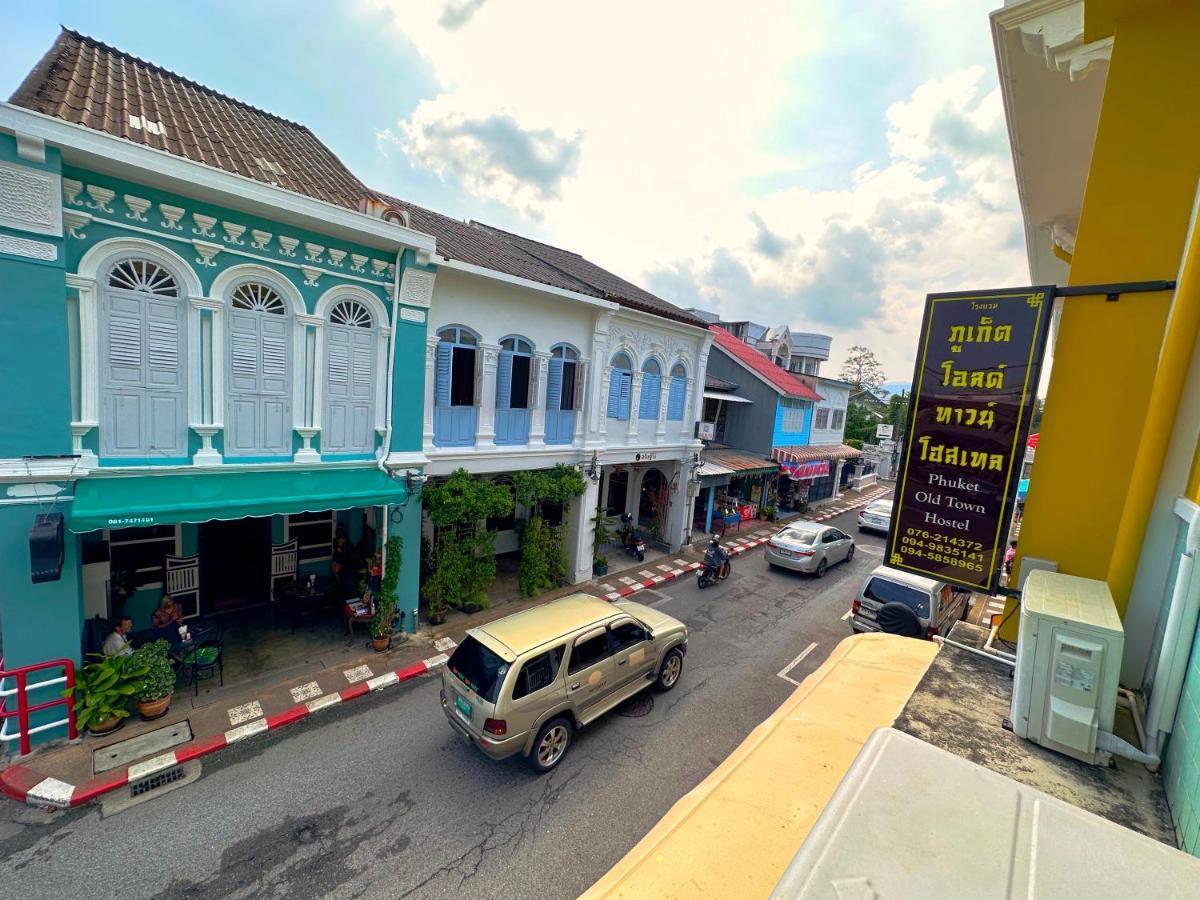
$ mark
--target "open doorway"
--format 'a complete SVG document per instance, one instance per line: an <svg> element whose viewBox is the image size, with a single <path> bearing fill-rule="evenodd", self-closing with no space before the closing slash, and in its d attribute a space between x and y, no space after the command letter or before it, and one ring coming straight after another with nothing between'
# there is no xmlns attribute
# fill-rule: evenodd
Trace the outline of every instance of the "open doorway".
<svg viewBox="0 0 1200 900"><path fill-rule="evenodd" d="M201 608L204 613L218 613L267 603L270 598L271 524L270 518L246 518L232 521L205 523L199 526L199 540Z"/></svg>

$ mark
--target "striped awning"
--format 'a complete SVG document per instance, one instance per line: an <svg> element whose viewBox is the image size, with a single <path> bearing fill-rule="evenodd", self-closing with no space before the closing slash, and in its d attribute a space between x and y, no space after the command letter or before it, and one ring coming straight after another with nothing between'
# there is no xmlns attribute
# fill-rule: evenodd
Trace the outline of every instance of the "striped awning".
<svg viewBox="0 0 1200 900"><path fill-rule="evenodd" d="M862 457L862 451L844 444L830 444L828 445L777 447L772 449L772 459L782 463L802 463L821 460L838 460Z"/></svg>

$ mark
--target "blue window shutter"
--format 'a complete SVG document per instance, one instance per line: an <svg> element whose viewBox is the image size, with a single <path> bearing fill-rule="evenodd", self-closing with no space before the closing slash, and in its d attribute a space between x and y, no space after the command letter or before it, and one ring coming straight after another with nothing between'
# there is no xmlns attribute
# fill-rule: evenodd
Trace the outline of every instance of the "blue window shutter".
<svg viewBox="0 0 1200 900"><path fill-rule="evenodd" d="M511 405L511 397L513 358L513 351L502 351L499 355L496 388L496 409L509 409Z"/></svg>
<svg viewBox="0 0 1200 900"><path fill-rule="evenodd" d="M622 418L620 411L621 409L621 383L624 373L620 370L613 370L611 376L610 389L607 414L608 418Z"/></svg>
<svg viewBox="0 0 1200 900"><path fill-rule="evenodd" d="M559 410L561 406L562 392L562 383L564 363L561 358L551 358L549 365L549 370L547 382L546 409L550 411Z"/></svg>
<svg viewBox="0 0 1200 900"><path fill-rule="evenodd" d="M630 419L632 377L631 373L623 372L620 375L618 419L626 420Z"/></svg>
<svg viewBox="0 0 1200 900"><path fill-rule="evenodd" d="M447 343L440 343L437 348L436 369L436 380L435 403L438 407L449 407L451 395L451 377L453 357L453 347Z"/></svg>
<svg viewBox="0 0 1200 900"><path fill-rule="evenodd" d="M670 385L668 403L668 419L674 421L681 421L684 413L686 388L686 378L672 377Z"/></svg>
<svg viewBox="0 0 1200 900"><path fill-rule="evenodd" d="M661 376L653 374L643 374L639 408L639 418L644 419L657 419L659 412L661 389Z"/></svg>

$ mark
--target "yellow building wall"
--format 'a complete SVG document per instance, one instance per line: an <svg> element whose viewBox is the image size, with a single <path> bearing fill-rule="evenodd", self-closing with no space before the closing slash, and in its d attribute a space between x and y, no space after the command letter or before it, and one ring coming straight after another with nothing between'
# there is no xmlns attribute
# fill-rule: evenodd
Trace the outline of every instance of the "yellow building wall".
<svg viewBox="0 0 1200 900"><path fill-rule="evenodd" d="M1109 581L1119 611L1125 611L1133 571L1126 565L1110 573L1116 541L1134 541L1133 560L1139 550L1156 477L1146 486L1146 468L1154 462L1144 454L1132 489L1130 484L1151 398L1171 296L1163 293L1127 295L1113 304L1102 297L1069 297L1063 304L1033 477L1021 528L1016 572L1024 555L1056 560L1062 572ZM1069 279L1070 285L1176 278L1200 170L1200 90L1195 75L1195 49L1200 38L1200 3L1143 9L1115 20L1113 48ZM1005 628L1003 637L1015 638L1015 616ZM1164 451L1170 428L1160 435Z"/></svg>

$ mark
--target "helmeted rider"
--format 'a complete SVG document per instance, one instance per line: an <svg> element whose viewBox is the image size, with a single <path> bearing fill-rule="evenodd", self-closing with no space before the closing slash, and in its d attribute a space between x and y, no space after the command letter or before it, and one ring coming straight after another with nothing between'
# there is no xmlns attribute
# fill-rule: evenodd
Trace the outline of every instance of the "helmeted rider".
<svg viewBox="0 0 1200 900"><path fill-rule="evenodd" d="M708 547L705 553L704 561L705 565L719 571L729 558L728 554L724 550L720 545L718 537L715 534L711 539Z"/></svg>

